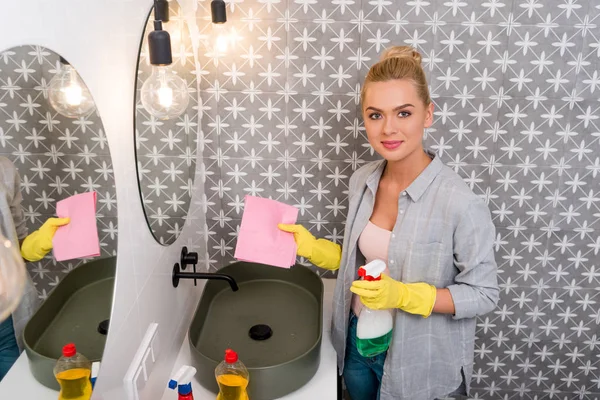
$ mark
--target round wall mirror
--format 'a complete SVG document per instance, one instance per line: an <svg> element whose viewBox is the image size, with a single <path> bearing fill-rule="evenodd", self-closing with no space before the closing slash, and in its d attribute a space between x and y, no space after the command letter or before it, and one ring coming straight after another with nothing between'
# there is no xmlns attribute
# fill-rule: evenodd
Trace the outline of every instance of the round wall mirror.
<svg viewBox="0 0 600 400"><path fill-rule="evenodd" d="M199 127L199 111L194 70L195 61L193 49L188 29L179 9L177 2L169 2L169 22L162 22L162 29L169 33L171 41L172 64L168 66L154 66L150 62L148 35L155 30L154 12L150 13L141 41L136 82L135 136L138 179L140 194L148 226L156 240L163 245L171 244L177 239L186 220L191 199L196 159L197 134ZM181 107L182 100L180 94L182 81L186 90L185 107ZM155 90L153 97L148 94L149 90ZM156 104L149 105L153 100Z"/></svg>
<svg viewBox="0 0 600 400"><path fill-rule="evenodd" d="M113 170L108 143L101 120L89 90L69 60L44 47L27 45L8 49L0 52L0 233L5 239L1 242L17 249L18 265L22 265L20 256L27 261L20 303L4 315L0 322L0 343L7 343L13 334L20 350L28 349L18 357L29 359L31 378L52 389L59 389L52 371L53 360L59 359L64 344L75 342L79 351L95 362L101 359L110 322L117 253L117 204ZM23 366L29 362L19 360L14 365L20 372L8 371L3 384L23 385ZM0 297L3 282L10 282L4 265L0 270ZM0 363L0 381L13 361ZM60 227L54 218L70 216L70 223ZM79 240L83 237L91 247L85 248Z"/></svg>

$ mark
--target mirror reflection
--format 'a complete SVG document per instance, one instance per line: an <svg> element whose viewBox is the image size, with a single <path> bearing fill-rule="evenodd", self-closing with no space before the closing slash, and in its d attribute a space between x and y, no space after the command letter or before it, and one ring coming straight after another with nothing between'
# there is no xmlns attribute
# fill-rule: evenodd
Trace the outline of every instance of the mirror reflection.
<svg viewBox="0 0 600 400"><path fill-rule="evenodd" d="M168 21L155 24L154 13L150 14L141 42L136 83L136 103L135 126L136 153L139 187L147 223L155 239L163 245L171 244L176 240L186 220L190 203L194 177L199 113L198 100L196 94L196 83L194 71L195 60L190 35L177 2L169 2L169 14ZM164 35L165 31L170 35L172 64L166 65L152 65L149 47L149 35ZM170 116L165 110L166 104L176 111ZM181 97L186 96L185 102Z"/></svg>
<svg viewBox="0 0 600 400"><path fill-rule="evenodd" d="M0 333L0 393L11 393L10 385L39 385L56 391L60 388L53 370L67 343L74 343L77 352L88 358L90 363L101 360L110 320L117 248L117 204L111 156L101 120L89 91L74 67L64 58L49 49L38 46L19 46L0 52L0 236Z"/></svg>

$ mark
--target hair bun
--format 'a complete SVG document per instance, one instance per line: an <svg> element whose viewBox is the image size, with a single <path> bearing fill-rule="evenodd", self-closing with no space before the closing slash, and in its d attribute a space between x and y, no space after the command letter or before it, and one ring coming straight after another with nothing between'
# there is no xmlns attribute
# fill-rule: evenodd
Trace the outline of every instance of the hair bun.
<svg viewBox="0 0 600 400"><path fill-rule="evenodd" d="M381 57L381 61L394 58L407 58L415 60L416 62L420 64L422 59L420 53L410 46L392 46L384 51Z"/></svg>

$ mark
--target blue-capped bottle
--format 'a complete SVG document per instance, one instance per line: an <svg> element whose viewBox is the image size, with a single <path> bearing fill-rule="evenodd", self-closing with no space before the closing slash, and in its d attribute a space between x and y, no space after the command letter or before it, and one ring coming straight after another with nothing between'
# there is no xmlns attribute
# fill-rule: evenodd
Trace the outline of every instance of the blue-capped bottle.
<svg viewBox="0 0 600 400"><path fill-rule="evenodd" d="M190 366L184 365L178 371L171 379L168 384L169 388L173 390L177 389L178 393L178 400L194 400L191 381L193 377L197 372L195 368Z"/></svg>

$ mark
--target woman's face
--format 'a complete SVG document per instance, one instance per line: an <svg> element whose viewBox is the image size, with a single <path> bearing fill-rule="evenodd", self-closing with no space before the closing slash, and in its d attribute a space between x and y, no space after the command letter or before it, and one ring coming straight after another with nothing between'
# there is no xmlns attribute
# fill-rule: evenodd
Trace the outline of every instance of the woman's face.
<svg viewBox="0 0 600 400"><path fill-rule="evenodd" d="M430 127L433 121L433 104L426 106L420 98L414 85L411 81L403 79L383 82L369 83L366 89L362 107L364 122L369 142L376 152L388 161L399 161L423 148L422 142L424 129Z"/></svg>

